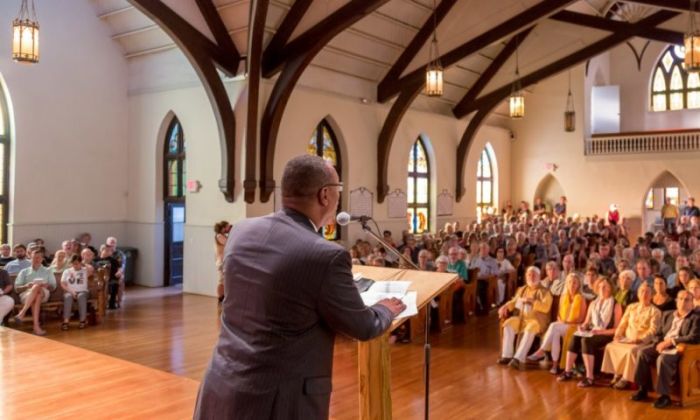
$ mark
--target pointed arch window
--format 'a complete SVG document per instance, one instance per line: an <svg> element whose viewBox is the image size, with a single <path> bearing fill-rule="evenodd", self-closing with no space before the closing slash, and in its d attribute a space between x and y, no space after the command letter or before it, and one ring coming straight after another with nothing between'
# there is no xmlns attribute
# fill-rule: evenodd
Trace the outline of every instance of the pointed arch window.
<svg viewBox="0 0 700 420"><path fill-rule="evenodd" d="M408 167L407 194L407 215L410 233L422 233L430 230L430 165L427 156L425 145L422 138L418 137L410 151Z"/></svg>
<svg viewBox="0 0 700 420"><path fill-rule="evenodd" d="M700 108L700 76L696 73L689 73L685 71L683 65L684 47L676 45L671 45L663 53L652 74L651 105L652 111L662 111Z"/></svg>
<svg viewBox="0 0 700 420"><path fill-rule="evenodd" d="M336 170L342 183L342 178L340 148L335 134L325 118L317 126L307 146L307 154L314 155L321 157L332 165ZM340 230L334 221L332 223L323 227L322 232L325 239L334 241L341 239L341 235ZM342 207L342 196L340 201L339 199L338 212Z"/></svg>
<svg viewBox="0 0 700 420"><path fill-rule="evenodd" d="M3 91L2 86L0 86L0 242L5 244L8 240L8 230L7 228L9 220L9 179L10 157L10 139L11 132L9 122L9 113L8 104Z"/></svg>
<svg viewBox="0 0 700 420"><path fill-rule="evenodd" d="M184 200L185 194L186 170L186 152L184 134L179 120L175 116L169 127L166 136L164 156L164 197L166 201L180 201Z"/></svg>
<svg viewBox="0 0 700 420"><path fill-rule="evenodd" d="M478 161L477 166L476 200L477 206L477 220L480 220L483 215L494 212L494 171L493 158L488 146L483 149Z"/></svg>

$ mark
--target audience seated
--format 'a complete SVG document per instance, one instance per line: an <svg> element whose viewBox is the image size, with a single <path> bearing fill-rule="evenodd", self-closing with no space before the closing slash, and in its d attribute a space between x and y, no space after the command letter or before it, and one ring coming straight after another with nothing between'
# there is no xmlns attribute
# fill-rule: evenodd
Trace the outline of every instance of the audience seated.
<svg viewBox="0 0 700 420"><path fill-rule="evenodd" d="M540 270L536 267L529 267L526 272L526 285L519 288L512 299L501 307L498 312L500 319L505 320L503 324L503 335L501 357L498 361L499 364L507 364L514 368L525 368L525 360L536 335L543 333L547 329L550 319L550 308L553 300L550 292L540 284ZM521 332L523 337L517 339Z"/></svg>
<svg viewBox="0 0 700 420"><path fill-rule="evenodd" d="M7 263L4 268L11 275L16 275L22 270L31 266L33 264L26 258L27 248L24 244L16 244L13 249L15 259Z"/></svg>
<svg viewBox="0 0 700 420"><path fill-rule="evenodd" d="M118 300L119 286L119 281L118 273L120 269L119 261L112 255L112 251L110 247L105 244L100 247L100 256L94 260L96 267L108 267L109 271L108 286L109 300L108 309L117 309L119 306Z"/></svg>
<svg viewBox="0 0 700 420"><path fill-rule="evenodd" d="M3 244L1 245L0 246L0 266L4 266L11 261L15 259L15 258L12 254L12 249L10 245L8 244Z"/></svg>
<svg viewBox="0 0 700 420"><path fill-rule="evenodd" d="M670 394L678 376L677 372L681 355L676 347L681 344L694 344L700 342L700 319L693 309L693 299L687 291L680 291L677 296L677 310L665 313L660 328L653 337L651 345L643 349L640 353L635 374L635 382L639 385L639 389L631 398L635 401L645 401L648 397L648 393L653 388L651 368L657 365L657 380L655 388L660 397L653 403L656 408L665 408L671 404Z"/></svg>
<svg viewBox="0 0 700 420"><path fill-rule="evenodd" d="M88 281L88 275L87 270L83 267L80 255L72 255L70 262L70 267L62 272L61 286L64 291L63 297L64 301L63 318L62 330L68 330L69 326L70 317L72 313L72 306L74 301L78 303L79 315L79 329L85 328L87 316L87 302L89 298Z"/></svg>
<svg viewBox="0 0 700 420"><path fill-rule="evenodd" d="M30 267L21 270L18 275L14 286L20 297L23 307L15 317L16 323L21 323L28 310L32 309L33 326L35 335L45 335L46 331L41 328L40 323L40 312L41 304L48 301L51 291L57 287L54 275L52 271L42 265L45 253L44 247L38 247L32 253Z"/></svg>
<svg viewBox="0 0 700 420"><path fill-rule="evenodd" d="M652 304L652 289L644 283L640 287L637 293L639 301L628 306L617 328L612 343L606 345L601 371L614 374L611 384L615 389L626 389L633 381L639 352L650 342L660 325L661 311Z"/></svg>
<svg viewBox="0 0 700 420"><path fill-rule="evenodd" d="M587 316L575 334L567 351L565 370L558 378L559 382L567 381L573 378L573 367L579 354L581 353L585 367L585 378L577 384L580 388L592 387L594 378L594 365L596 352L602 349L611 341L622 316L622 311L620 305L616 303L613 294L613 286L610 280L603 276L597 283L597 297L588 307Z"/></svg>
<svg viewBox="0 0 700 420"><path fill-rule="evenodd" d="M618 287L614 295L615 300L621 307L624 312L628 305L636 301L637 295L631 291L631 287L636 277L635 271L629 270L624 270L618 274Z"/></svg>
<svg viewBox="0 0 700 420"><path fill-rule="evenodd" d="M14 302L13 297L9 296L12 291L13 287L13 283L11 280L9 275L6 270L0 268L0 325L4 325L4 320L7 315L13 310L14 306Z"/></svg>
<svg viewBox="0 0 700 420"><path fill-rule="evenodd" d="M67 253L63 250L58 250L54 255L54 257L49 267L53 272L58 274L63 273L64 270L71 266L70 261L71 260L67 257ZM74 257L77 254L73 254Z"/></svg>
<svg viewBox="0 0 700 420"><path fill-rule="evenodd" d="M498 268L498 279L497 304L502 305L505 300L505 295L508 278L510 274L515 272L517 270L515 268L507 258L506 260L505 251L503 248L498 248L496 252L496 260Z"/></svg>
<svg viewBox="0 0 700 420"><path fill-rule="evenodd" d="M662 313L669 310L675 310L676 308L675 301L673 297L668 294L667 285L666 279L662 275L658 274L654 276L654 294L652 300L652 302Z"/></svg>
<svg viewBox="0 0 700 420"><path fill-rule="evenodd" d="M561 347L563 341L564 348L568 348L568 344L580 323L584 321L586 314L586 303L585 299L581 293L581 277L576 273L570 273L566 278L565 287L559 301L557 320L550 324L545 334L540 347L535 353L528 357L528 361L536 362L542 360L545 356L545 352L551 352L552 366L550 372L555 375L559 373L559 363Z"/></svg>
<svg viewBox="0 0 700 420"><path fill-rule="evenodd" d="M688 287L687 291L690 293L693 300L694 306L699 313L700 311L700 280L694 279L688 283Z"/></svg>

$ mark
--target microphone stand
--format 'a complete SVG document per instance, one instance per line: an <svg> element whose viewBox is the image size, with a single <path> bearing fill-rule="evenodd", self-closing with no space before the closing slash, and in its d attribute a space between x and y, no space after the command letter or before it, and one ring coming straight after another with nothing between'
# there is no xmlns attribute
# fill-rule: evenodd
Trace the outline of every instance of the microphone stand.
<svg viewBox="0 0 700 420"><path fill-rule="evenodd" d="M429 420L429 396L430 374L430 368L431 346L429 337L430 321L430 314L431 308L429 302L426 307L425 324L424 349L424 388L425 392L424 397L424 419ZM377 234L373 232L371 228L367 225L367 220L361 220L360 222L363 230L368 233L386 249L396 256L409 266L416 270L421 270L420 267L407 258L393 246L388 243L381 237Z"/></svg>

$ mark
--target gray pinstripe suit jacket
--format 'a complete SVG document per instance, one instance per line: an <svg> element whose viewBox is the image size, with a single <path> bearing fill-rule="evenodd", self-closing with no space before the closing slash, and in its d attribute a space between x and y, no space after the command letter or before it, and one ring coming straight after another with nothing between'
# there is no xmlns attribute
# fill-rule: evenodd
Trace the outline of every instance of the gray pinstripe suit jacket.
<svg viewBox="0 0 700 420"><path fill-rule="evenodd" d="M272 215L244 221L234 227L225 249L224 263L226 296L223 306L220 336L199 392L194 419L327 419L330 399L334 336L338 332L365 341L381 334L390 326L392 315L385 306L365 307L353 283L349 253L338 245L327 241L314 231L307 217L291 209L285 209Z"/></svg>

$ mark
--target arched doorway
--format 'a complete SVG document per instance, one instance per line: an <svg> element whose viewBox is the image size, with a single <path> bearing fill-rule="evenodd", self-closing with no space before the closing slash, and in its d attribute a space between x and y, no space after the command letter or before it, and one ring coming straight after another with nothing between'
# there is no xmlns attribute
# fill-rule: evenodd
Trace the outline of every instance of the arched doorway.
<svg viewBox="0 0 700 420"><path fill-rule="evenodd" d="M649 231L653 232L657 230L663 229L663 222L661 218L661 208L668 197L673 204L681 208L689 196L688 191L678 178L668 171L664 171L653 181L644 196L642 205L643 223L643 227L645 232Z"/></svg>
<svg viewBox="0 0 700 420"><path fill-rule="evenodd" d="M563 188L556 178L551 174L547 174L539 183L533 198L533 203L536 198L541 198L547 207L550 212L554 205L559 201L560 197L566 195Z"/></svg>

